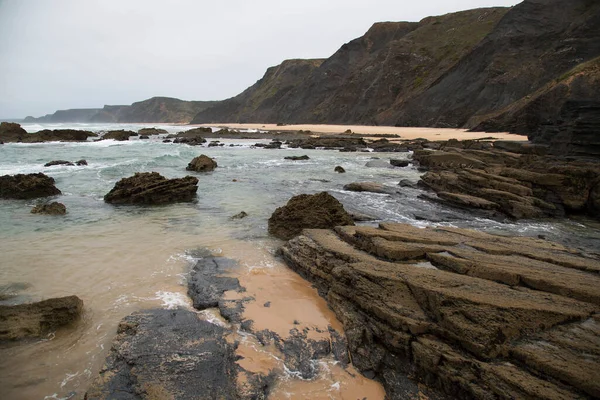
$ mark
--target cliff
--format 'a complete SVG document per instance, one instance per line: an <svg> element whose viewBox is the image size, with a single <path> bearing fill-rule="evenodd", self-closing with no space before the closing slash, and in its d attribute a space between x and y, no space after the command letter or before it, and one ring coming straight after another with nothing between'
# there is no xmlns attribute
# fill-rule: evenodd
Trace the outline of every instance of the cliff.
<svg viewBox="0 0 600 400"><path fill-rule="evenodd" d="M80 109L60 110L39 118L28 117L22 122L49 122L53 123L74 122L94 122L117 123L147 122L150 123L187 123L199 112L217 103L213 101L186 101L174 98L164 97L154 97L143 101L137 102L130 105L107 105L100 109Z"/></svg>

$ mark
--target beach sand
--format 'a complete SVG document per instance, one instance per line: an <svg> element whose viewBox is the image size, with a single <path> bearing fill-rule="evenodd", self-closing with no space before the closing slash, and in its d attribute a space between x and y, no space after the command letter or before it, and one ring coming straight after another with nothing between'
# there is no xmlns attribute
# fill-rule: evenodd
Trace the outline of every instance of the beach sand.
<svg viewBox="0 0 600 400"><path fill-rule="evenodd" d="M212 124L204 124L196 126L224 127L236 129L254 129L272 131L310 131L315 134L324 134L331 135L344 133L349 129L353 133L359 134L369 137L370 135L393 134L399 135L401 139L409 139L424 138L430 140L446 140L450 139L467 140L486 138L492 137L497 140L527 141L527 136L520 135L503 132L498 133L476 132L469 132L463 129L439 128L412 127L371 126L349 125L333 125L311 124L290 125L278 126L275 124L267 124L253 123L249 124L231 123L216 123Z"/></svg>

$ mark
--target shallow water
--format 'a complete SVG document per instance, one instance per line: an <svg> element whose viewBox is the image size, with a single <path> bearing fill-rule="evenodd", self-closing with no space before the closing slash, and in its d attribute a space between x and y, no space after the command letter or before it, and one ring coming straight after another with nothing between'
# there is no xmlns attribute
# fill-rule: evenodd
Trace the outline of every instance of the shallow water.
<svg viewBox="0 0 600 400"><path fill-rule="evenodd" d="M477 218L418 199L419 190L399 188L400 194L394 195L344 192L343 185L350 182L374 180L395 188L400 179L417 181L420 174L412 167L398 169L368 168L363 165L373 157L406 159L409 154L357 153L298 149L268 150L250 147L257 140L223 140L225 147L200 148L152 140L110 141L79 143L8 144L0 146L0 174L43 172L54 178L63 195L55 198L67 206L67 216L58 217L30 214L30 209L37 201L0 200L0 286L17 283L24 288L12 302L22 302L75 294L84 300L85 313L82 322L75 327L56 332L41 340L0 349L0 391L5 399L80 398L102 365L120 319L136 310L153 307L191 307L186 295L185 276L193 261L193 249L209 249L215 254L239 260L239 281L256 300L246 306L245 317L254 320L256 329L268 328L283 335L297 323L310 328L340 327L334 315L313 288L272 255L280 242L267 235L267 218L293 195L328 190L349 209L382 219L424 226L434 224L473 227L498 233L546 237L594 252L600 237L600 229L588 221L534 222L505 223ZM353 398L357 397L382 398L383 394L379 385L342 369L330 360L321 360L319 380L303 381L284 368L274 349L261 348L252 336L239 331L244 367L287 371L274 390L271 398ZM112 206L104 203L102 198L118 180L136 172L155 171L169 178L189 175L184 166L199 153L215 158L219 166L213 173L199 174L198 199L193 203L151 207ZM89 166L75 167L59 166L44 168L43 163L58 159L75 161L84 158ZM310 155L307 161L286 161L284 155ZM243 210L250 216L240 220L229 218ZM89 125L79 129L103 130L109 127ZM348 172L340 175L332 171L339 164ZM205 318L218 321L218 316L205 311ZM124 125L110 129L137 129L141 127ZM180 131L183 127L167 126L169 132ZM42 127L23 126L31 131Z"/></svg>

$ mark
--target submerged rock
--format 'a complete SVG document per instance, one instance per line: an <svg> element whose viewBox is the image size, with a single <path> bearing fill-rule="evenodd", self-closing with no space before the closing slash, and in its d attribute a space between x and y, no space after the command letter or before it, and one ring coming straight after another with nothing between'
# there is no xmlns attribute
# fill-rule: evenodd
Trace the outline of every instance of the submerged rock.
<svg viewBox="0 0 600 400"><path fill-rule="evenodd" d="M407 160L390 159L390 164L395 167L406 167L409 165L409 161Z"/></svg>
<svg viewBox="0 0 600 400"><path fill-rule="evenodd" d="M39 337L61 327L72 323L80 318L83 308L83 301L76 296L67 296L69 297L54 298L30 304L25 304L10 306L0 305L0 340L16 340L28 337Z"/></svg>
<svg viewBox="0 0 600 400"><path fill-rule="evenodd" d="M228 342L225 337L228 331L224 328L199 318L195 312L181 309L176 310L154 309L135 313L125 318L120 322L117 333L104 367L95 381L86 394L85 399L132 399L136 398L155 399L257 399L266 398L266 391L272 379L267 376L245 370L236 363L237 358L235 351L237 344Z"/></svg>
<svg viewBox="0 0 600 400"><path fill-rule="evenodd" d="M77 167L78 166L87 166L88 164L86 160L85 159L81 159L76 162Z"/></svg>
<svg viewBox="0 0 600 400"><path fill-rule="evenodd" d="M343 189L345 190L359 192L385 193L390 193L390 190L385 188L384 185L376 182L355 182L344 185Z"/></svg>
<svg viewBox="0 0 600 400"><path fill-rule="evenodd" d="M354 366L383 382L389 398L407 398L402 385L417 386L413 379L441 389L454 398L488 398L492 392L503 398L529 398L533 399L597 397L600 393L600 383L593 377L600 365L600 260L581 256L574 250L543 240L520 237L504 237L458 228L419 228L402 224L382 223L379 228L346 226L332 230L308 229L282 246L281 253L290 267L314 284L343 324Z"/></svg>
<svg viewBox="0 0 600 400"><path fill-rule="evenodd" d="M334 172L340 173L344 173L346 172L344 168L340 166L337 166L334 168Z"/></svg>
<svg viewBox="0 0 600 400"><path fill-rule="evenodd" d="M217 167L217 163L211 158L203 154L197 157L196 157L190 162L186 168L186 170L190 171L201 172L208 172L213 170Z"/></svg>
<svg viewBox="0 0 600 400"><path fill-rule="evenodd" d="M146 172L142 173L137 173L133 176L128 178L124 178L117 182L112 190L104 196L104 201L113 204L164 204L180 202L189 202L193 200L196 195L198 179L191 176L175 179L168 179L155 172Z"/></svg>
<svg viewBox="0 0 600 400"><path fill-rule="evenodd" d="M289 160L295 161L302 160L308 160L310 156L304 155L301 156L288 156L284 157L284 159Z"/></svg>
<svg viewBox="0 0 600 400"><path fill-rule="evenodd" d="M26 174L8 175L0 176L0 198L23 199L28 199L51 196L62 194L61 191L55 187L53 178L41 173L35 173L33 174Z"/></svg>
<svg viewBox="0 0 600 400"><path fill-rule="evenodd" d="M122 130L113 130L105 133L102 137L102 139L113 139L119 141L128 141L130 136L138 136L138 134L132 131Z"/></svg>
<svg viewBox="0 0 600 400"><path fill-rule="evenodd" d="M173 143L179 143L191 145L200 145L207 142L205 136L212 133L211 128L207 128L199 127L183 132L179 132L175 137Z"/></svg>
<svg viewBox="0 0 600 400"><path fill-rule="evenodd" d="M61 160L54 160L56 161L51 161L45 164L44 163L44 167L56 166L57 165L74 166L75 164L69 161Z"/></svg>
<svg viewBox="0 0 600 400"><path fill-rule="evenodd" d="M242 219L248 216L248 215L245 211L241 211L241 212L231 217L230 219Z"/></svg>
<svg viewBox="0 0 600 400"><path fill-rule="evenodd" d="M48 204L41 204L37 205L31 209L31 213L36 213L52 215L62 215L66 214L66 208L64 204L57 202L53 202Z"/></svg>
<svg viewBox="0 0 600 400"><path fill-rule="evenodd" d="M276 209L268 221L268 230L270 234L281 239L287 240L297 235L305 228L330 228L340 225L353 225L354 223L351 217L344 209L342 205L337 199L326 192L322 192L314 195L303 194L292 197L285 206Z"/></svg>
<svg viewBox="0 0 600 400"><path fill-rule="evenodd" d="M151 128L145 128L139 129L137 133L140 135L150 136L151 135L167 134L168 132L167 130L153 127Z"/></svg>

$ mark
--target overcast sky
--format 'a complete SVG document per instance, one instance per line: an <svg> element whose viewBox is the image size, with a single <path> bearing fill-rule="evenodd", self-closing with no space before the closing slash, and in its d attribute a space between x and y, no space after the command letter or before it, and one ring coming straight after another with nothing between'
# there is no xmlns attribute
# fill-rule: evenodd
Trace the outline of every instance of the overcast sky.
<svg viewBox="0 0 600 400"><path fill-rule="evenodd" d="M499 0L303 0L299 1L247 0L0 0L0 118L21 118L27 115L40 116L60 109L101 107L106 104L126 104L156 96L167 96L190 100L218 100L234 96L261 78L267 68L290 58L327 58L343 44L362 35L376 21L418 21L423 17L479 7L516 5L519 1Z"/></svg>

